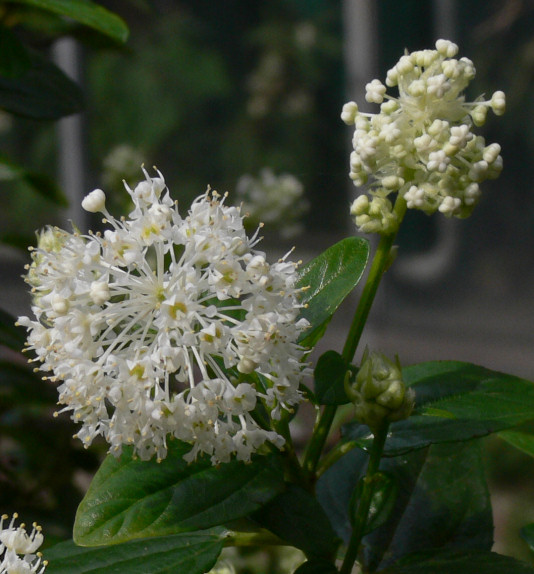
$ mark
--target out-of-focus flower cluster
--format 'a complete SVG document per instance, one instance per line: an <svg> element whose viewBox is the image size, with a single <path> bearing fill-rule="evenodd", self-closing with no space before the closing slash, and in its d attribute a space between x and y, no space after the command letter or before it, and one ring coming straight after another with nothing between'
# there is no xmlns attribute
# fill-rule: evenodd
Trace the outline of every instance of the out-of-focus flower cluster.
<svg viewBox="0 0 534 574"><path fill-rule="evenodd" d="M480 196L480 182L498 176L502 169L500 147L496 142L487 146L483 137L472 132L472 127L484 125L489 108L498 116L505 112L505 94L496 91L488 101L478 97L474 102L466 102L462 94L475 75L474 64L467 58L455 59L459 48L449 40L437 40L436 49L406 53L387 74L386 85L376 79L366 85L366 100L380 105L380 112L376 114L361 113L355 101L345 104L342 114L343 122L355 126L350 164L350 176L357 187L369 183L369 195L360 195L352 204L351 213L361 231L388 234L396 231L399 222L389 197L392 193L397 193L404 198L408 208L417 209L429 214L439 211L445 215L463 218L470 215ZM398 87L398 98L387 94L387 87Z"/></svg>
<svg viewBox="0 0 534 574"><path fill-rule="evenodd" d="M32 286L35 320L23 316L18 322L29 329L28 343L52 381L59 381L59 401L82 426L77 435L87 446L100 434L110 443L110 452L119 455L123 445L133 444L135 453L143 459L166 457L168 435L193 444L186 460L194 460L199 453L207 453L214 464L227 461L233 456L246 461L267 441L281 448L284 441L276 431L260 426L253 412L260 400L274 420L301 401L299 385L304 369L302 361L304 350L296 343L307 322L298 318L299 310L296 265L284 258L273 264L266 262L265 254L254 249L257 237L247 238L239 208L227 206L217 193L208 191L194 201L186 217L182 217L168 192L161 174L155 178L147 177L132 190L128 189L135 207L128 218L115 219L106 209L104 191L94 190L81 204L90 212L103 212L108 228L102 233L69 233L53 227L41 233L26 280Z"/></svg>
<svg viewBox="0 0 534 574"><path fill-rule="evenodd" d="M42 543L44 538L41 532L41 527L34 523L32 526L32 531L28 534L23 523L15 527L15 522L18 516L15 512L8 525L4 526L4 522L10 517L4 514L0 519L0 574L28 574L33 573L42 574L45 570L47 562L42 560L41 552L37 552Z"/></svg>
<svg viewBox="0 0 534 574"><path fill-rule="evenodd" d="M137 183L139 175L139 166L144 163L143 153L138 149L127 144L120 144L113 148L104 159L103 163L102 182L105 188L120 196L124 196L123 189L123 182L125 182L132 187Z"/></svg>
<svg viewBox="0 0 534 574"><path fill-rule="evenodd" d="M255 228L262 223L272 229L277 229L283 237L293 237L302 231L301 219L309 207L308 202L303 198L304 190L302 183L295 177L289 174L275 175L272 170L264 168L257 178L247 175L240 177L236 187L237 198L242 204L242 211L247 215L246 224Z"/></svg>

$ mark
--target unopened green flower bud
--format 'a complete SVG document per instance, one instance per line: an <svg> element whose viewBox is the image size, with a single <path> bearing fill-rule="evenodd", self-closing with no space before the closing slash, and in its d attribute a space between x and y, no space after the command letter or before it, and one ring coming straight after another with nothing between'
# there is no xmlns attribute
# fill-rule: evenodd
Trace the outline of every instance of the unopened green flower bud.
<svg viewBox="0 0 534 574"><path fill-rule="evenodd" d="M385 422L391 422L407 418L413 409L415 396L412 389L407 389L402 378L402 373L398 358L392 361L382 354L366 350L363 357L361 366L353 382L347 377L345 387L348 396L355 407L355 415L357 420L369 426L373 431L381 426Z"/></svg>

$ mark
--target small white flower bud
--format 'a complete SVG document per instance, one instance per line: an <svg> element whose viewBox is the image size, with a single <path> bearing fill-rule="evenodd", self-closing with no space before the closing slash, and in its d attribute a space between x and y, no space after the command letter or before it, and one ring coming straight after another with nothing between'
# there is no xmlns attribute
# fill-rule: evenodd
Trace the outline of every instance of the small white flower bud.
<svg viewBox="0 0 534 574"><path fill-rule="evenodd" d="M81 204L83 209L91 213L96 213L101 212L105 209L105 205L106 197L104 192L100 189L95 189L86 196L83 200Z"/></svg>
<svg viewBox="0 0 534 574"><path fill-rule="evenodd" d="M400 188L404 184L404 180L397 176L392 175L384 177L381 181L382 186L389 190L396 190Z"/></svg>
<svg viewBox="0 0 534 574"><path fill-rule="evenodd" d="M345 104L342 109L341 117L342 121L348 125L354 124L356 116L358 115L358 105L352 101Z"/></svg>
<svg viewBox="0 0 534 574"><path fill-rule="evenodd" d="M461 200L458 198L454 198L450 196L446 196L438 208L440 212L449 217L454 215L461 206Z"/></svg>
<svg viewBox="0 0 534 574"><path fill-rule="evenodd" d="M350 211L351 215L355 216L362 215L368 212L369 206L369 198L365 195L359 195L353 202L351 206Z"/></svg>
<svg viewBox="0 0 534 574"><path fill-rule="evenodd" d="M494 113L499 116L504 114L506 109L506 100L504 92L500 91L496 91L492 96L490 104Z"/></svg>
<svg viewBox="0 0 534 574"><path fill-rule="evenodd" d="M451 58L457 55L459 49L457 45L450 41L442 39L438 39L435 45L438 52L443 56L447 58Z"/></svg>
<svg viewBox="0 0 534 574"><path fill-rule="evenodd" d="M366 90L366 101L379 104L383 102L385 91L386 93L386 88L379 79L375 79L368 83L365 88Z"/></svg>
<svg viewBox="0 0 534 574"><path fill-rule="evenodd" d="M483 155L483 159L489 164L493 163L499 155L501 150L501 146L497 143L493 143L488 146L484 149Z"/></svg>

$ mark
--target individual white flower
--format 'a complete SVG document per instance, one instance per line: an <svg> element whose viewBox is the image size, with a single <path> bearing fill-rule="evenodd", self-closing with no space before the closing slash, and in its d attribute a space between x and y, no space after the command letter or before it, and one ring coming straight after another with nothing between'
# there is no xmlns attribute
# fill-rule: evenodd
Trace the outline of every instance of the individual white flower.
<svg viewBox="0 0 534 574"><path fill-rule="evenodd" d="M4 513L0 519L0 574L29 574L31 573L42 574L47 566L47 562L42 560L41 552L37 552L43 541L43 536L41 532L41 527L34 523L32 526L32 531L28 534L24 523L15 527L15 522L18 517L18 513L14 513L8 525L4 528L4 522L10 517Z"/></svg>
<svg viewBox="0 0 534 574"><path fill-rule="evenodd" d="M309 207L307 202L304 198L304 188L300 181L295 177L289 174L275 175L272 170L266 168L260 171L259 177L253 177L249 175L244 175L238 180L236 188L237 199L241 203L243 213L247 215L246 224L255 228L261 223L279 231L283 237L293 237L302 231L301 219Z"/></svg>
<svg viewBox="0 0 534 574"><path fill-rule="evenodd" d="M284 258L271 265L256 247L257 237L246 237L240 208L227 206L217 193L209 191L195 200L184 218L169 195L162 176L151 178L145 171L146 179L129 191L134 207L128 218L114 219L98 196L108 229L86 236L55 229L46 231L32 253L33 261L26 280L32 287L34 320L23 316L18 322L28 328L28 343L51 380L59 382L59 402L81 426L77 435L87 446L100 434L110 443L110 452L119 455L124 445L132 444L137 455L143 459L166 457L168 435L193 444L187 461L205 452L215 465L234 456L245 461L267 441L280 448L284 441L273 429L260 427L253 412L260 401L275 419L301 401L299 386L305 367L302 362L304 351L296 342L308 322L298 319L299 310L296 265Z"/></svg>
<svg viewBox="0 0 534 574"><path fill-rule="evenodd" d="M456 59L458 47L449 40L437 40L435 50L424 50L405 54L387 74L385 85L398 88L398 97L387 94L386 87L377 79L366 85L366 101L381 104L379 114L361 113L354 101L344 105L341 117L347 125L354 125L353 148L350 158L350 177L357 187L369 184L367 208L373 212L363 210L364 202L357 203L356 223L361 231L388 234L396 231L390 200L385 199L395 192L405 199L408 208L421 210L428 214L438 211L449 217L466 217L470 215L480 196L478 184L485 180L497 177L502 169L502 160L498 144L486 145L483 137L473 133L472 127L483 125L490 107L497 116L505 112L505 97L502 91L495 92L487 102L480 98L472 102L466 102L463 93L475 74L473 63L466 58ZM384 211L381 218L376 211L381 205Z"/></svg>

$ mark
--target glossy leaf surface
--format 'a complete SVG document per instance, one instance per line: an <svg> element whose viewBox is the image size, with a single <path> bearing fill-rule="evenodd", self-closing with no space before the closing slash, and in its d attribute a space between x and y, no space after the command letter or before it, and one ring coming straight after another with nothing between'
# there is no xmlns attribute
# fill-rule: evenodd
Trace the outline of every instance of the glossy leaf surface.
<svg viewBox="0 0 534 574"><path fill-rule="evenodd" d="M319 404L340 405L350 402L345 392L344 383L347 367L345 362L340 354L334 351L328 351L319 357L314 372L315 394Z"/></svg>
<svg viewBox="0 0 534 574"><path fill-rule="evenodd" d="M384 567L408 553L439 547L458 550L473 549L490 551L493 532L492 515L478 443L472 441L466 443L437 445L402 456L381 460L380 469L393 478L397 486L397 495L388 521L365 537L365 566L371 568ZM348 453L322 475L317 486L317 496L328 514L337 533L347 541L351 531L350 518L347 510L354 487L363 475L366 467L367 455L358 449Z"/></svg>
<svg viewBox="0 0 534 574"><path fill-rule="evenodd" d="M90 27L111 38L119 42L125 42L128 37L128 28L122 19L102 6L89 0L9 0L12 2L20 4L25 4L63 16Z"/></svg>
<svg viewBox="0 0 534 574"><path fill-rule="evenodd" d="M247 465L235 460L215 467L205 458L189 465L182 457L191 449L190 445L173 440L169 445L168 455L162 462L133 460L129 449L118 459L108 456L95 476L87 493L79 507L74 528L74 539L79 545L90 546L118 543L137 538L167 535L213 527L244 516L260 508L284 489L283 474L278 456L259 456Z"/></svg>
<svg viewBox="0 0 534 574"><path fill-rule="evenodd" d="M448 361L438 361L414 365L403 369L404 381L416 391L416 407L413 414L407 420L391 423L385 450L386 456L394 456L437 443L463 441L497 432L534 419L534 384L523 379L467 363ZM369 448L372 438L370 431L366 426L353 423L345 427L345 439L352 440L363 448Z"/></svg>
<svg viewBox="0 0 534 574"><path fill-rule="evenodd" d="M46 569L47 574L173 574L180 572L191 574L204 574L214 565L223 547L225 533L224 529L131 541L123 544L103 547L87 548L77 546L71 541L59 544L49 549L44 554L44 558L50 562Z"/></svg>
<svg viewBox="0 0 534 574"><path fill-rule="evenodd" d="M309 556L319 556L331 558L335 553L340 541L335 534L327 516L315 497L303 489L295 485L288 484L287 489L253 515L254 519L262 526L266 528L288 543L302 550Z"/></svg>
<svg viewBox="0 0 534 574"><path fill-rule="evenodd" d="M308 307L301 309L301 316L307 319L310 323L310 328L304 332L300 341L303 345L312 347L322 335L328 323L338 307L359 282L365 269L369 255L369 244L366 239L355 237L349 237L336 244L305 265L300 269L298 285L307 288L300 297L301 302Z"/></svg>

